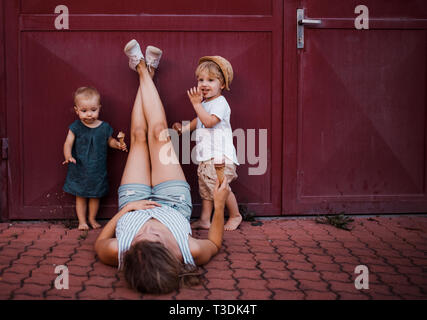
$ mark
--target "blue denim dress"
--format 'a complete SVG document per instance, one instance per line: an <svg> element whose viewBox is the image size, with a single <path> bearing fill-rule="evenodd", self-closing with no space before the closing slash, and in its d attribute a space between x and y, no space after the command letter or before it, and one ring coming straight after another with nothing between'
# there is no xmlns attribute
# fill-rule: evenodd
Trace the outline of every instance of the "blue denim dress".
<svg viewBox="0 0 427 320"><path fill-rule="evenodd" d="M100 198L107 195L109 187L108 183L107 166L108 139L113 135L113 128L106 122L102 122L102 124L95 128L90 128L84 125L80 120L76 120L68 127L75 134L75 141L72 150L72 155L76 160L76 164L72 163L68 163L68 170L66 180L63 189L66 192L78 196L88 198Z"/></svg>

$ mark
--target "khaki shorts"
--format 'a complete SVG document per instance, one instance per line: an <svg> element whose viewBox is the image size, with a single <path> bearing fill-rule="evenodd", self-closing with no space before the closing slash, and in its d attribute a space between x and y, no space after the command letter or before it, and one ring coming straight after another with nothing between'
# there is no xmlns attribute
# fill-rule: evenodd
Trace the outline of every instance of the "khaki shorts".
<svg viewBox="0 0 427 320"><path fill-rule="evenodd" d="M217 178L216 171L214 165L213 160L209 160L200 163L197 170L199 187L199 192L202 199L207 200L213 200L213 193L215 185ZM229 184L238 177L236 171L236 167L235 163L225 164L224 174L227 178Z"/></svg>

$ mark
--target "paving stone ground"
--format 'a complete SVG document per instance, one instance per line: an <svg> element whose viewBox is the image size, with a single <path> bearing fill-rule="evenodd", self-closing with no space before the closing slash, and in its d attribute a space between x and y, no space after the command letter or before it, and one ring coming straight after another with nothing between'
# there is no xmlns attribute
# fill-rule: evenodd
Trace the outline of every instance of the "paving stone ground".
<svg viewBox="0 0 427 320"><path fill-rule="evenodd" d="M118 299L235 300L316 300L320 299L333 300L339 299L350 300L410 299L427 300L427 217L423 215L403 216L390 216L354 217L353 231L347 231L324 224L319 224L312 218L261 219L262 225L255 226L250 222L243 222L238 230L225 233L223 247L217 256L201 269L205 275L204 284L165 295L140 294L128 288L122 273L112 267L102 264L96 256L92 245L101 230L91 230L87 233L68 228L66 224L59 222L0 222L0 300L50 300L63 299L67 300ZM369 270L369 289L359 289L355 287L356 274L355 267L364 264ZM61 270L55 270L61 266L67 266L69 289L58 290L55 286L56 277L66 274ZM193 235L197 237L207 237L207 231L194 230Z"/></svg>

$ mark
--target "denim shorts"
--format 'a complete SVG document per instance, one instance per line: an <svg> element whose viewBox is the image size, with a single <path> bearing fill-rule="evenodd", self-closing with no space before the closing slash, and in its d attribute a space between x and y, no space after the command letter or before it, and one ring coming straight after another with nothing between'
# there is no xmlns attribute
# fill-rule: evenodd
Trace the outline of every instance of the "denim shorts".
<svg viewBox="0 0 427 320"><path fill-rule="evenodd" d="M119 210L123 208L127 203L142 200L151 200L163 205L168 206L178 211L189 221L192 213L192 203L189 183L182 180L170 180L160 183L153 187L143 184L126 184L122 185L118 188Z"/></svg>

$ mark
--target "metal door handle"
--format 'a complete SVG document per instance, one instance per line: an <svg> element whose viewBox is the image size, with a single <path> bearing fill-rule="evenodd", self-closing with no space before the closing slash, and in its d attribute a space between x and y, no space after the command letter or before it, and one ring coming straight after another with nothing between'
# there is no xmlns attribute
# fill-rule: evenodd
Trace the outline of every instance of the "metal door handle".
<svg viewBox="0 0 427 320"><path fill-rule="evenodd" d="M321 20L309 19L301 19L303 20L299 20L298 23L300 25L318 25L322 23L322 21Z"/></svg>
<svg viewBox="0 0 427 320"><path fill-rule="evenodd" d="M300 49L304 48L304 27L305 25L310 26L315 26L319 25L323 22L322 21L317 19L305 19L304 13L304 9L297 9L297 48Z"/></svg>

